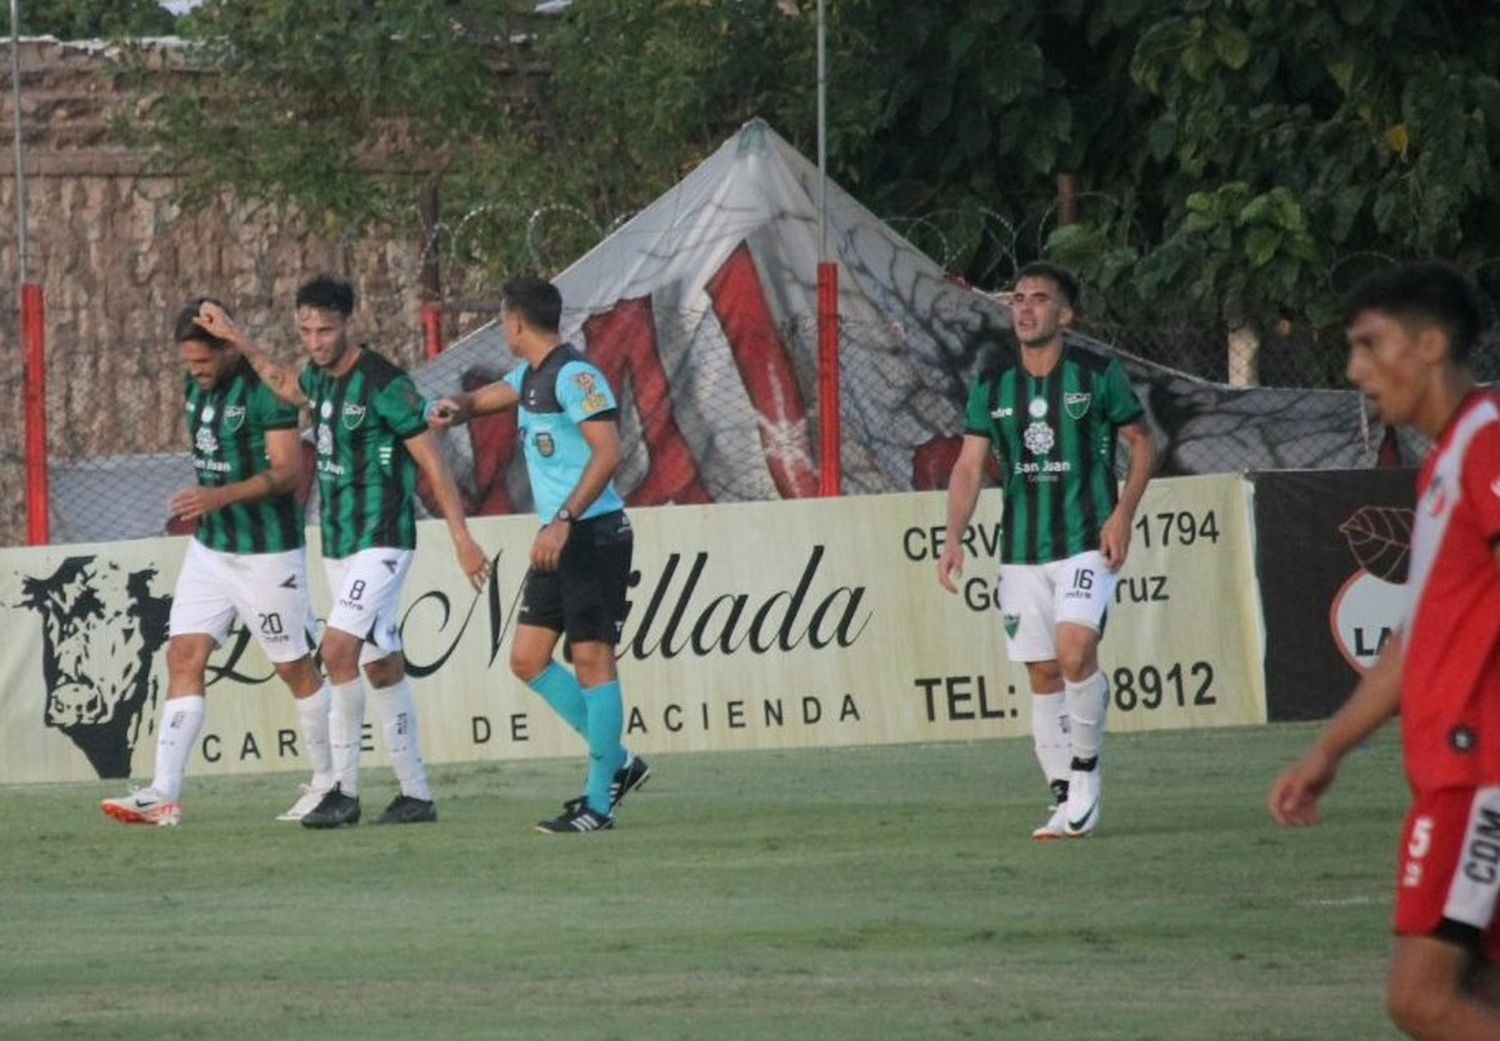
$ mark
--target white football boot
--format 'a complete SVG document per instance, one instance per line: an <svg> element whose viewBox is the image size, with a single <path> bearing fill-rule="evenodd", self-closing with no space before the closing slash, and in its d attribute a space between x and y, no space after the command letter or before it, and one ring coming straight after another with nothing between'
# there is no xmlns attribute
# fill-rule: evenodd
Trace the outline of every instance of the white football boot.
<svg viewBox="0 0 1500 1041"><path fill-rule="evenodd" d="M143 824L161 826L174 826L180 824L181 810L179 802L168 800L153 788L136 789L127 796L102 800L99 807L106 815L123 824Z"/></svg>

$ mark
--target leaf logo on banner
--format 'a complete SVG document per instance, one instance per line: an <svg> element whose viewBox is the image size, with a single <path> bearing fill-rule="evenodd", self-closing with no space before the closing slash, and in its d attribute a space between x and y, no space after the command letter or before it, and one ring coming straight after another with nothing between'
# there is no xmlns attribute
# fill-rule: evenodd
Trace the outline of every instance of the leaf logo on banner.
<svg viewBox="0 0 1500 1041"><path fill-rule="evenodd" d="M1410 507L1363 506L1356 511L1337 528L1359 565L1371 574L1386 581L1399 584L1406 581L1414 513Z"/></svg>

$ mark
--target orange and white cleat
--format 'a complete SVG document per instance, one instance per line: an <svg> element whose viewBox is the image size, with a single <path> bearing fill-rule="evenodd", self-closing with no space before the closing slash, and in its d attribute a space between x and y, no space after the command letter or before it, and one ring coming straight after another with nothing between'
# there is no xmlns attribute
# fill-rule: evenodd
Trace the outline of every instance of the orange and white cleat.
<svg viewBox="0 0 1500 1041"><path fill-rule="evenodd" d="M124 797L101 800L100 809L109 817L123 824L137 824L161 826L177 826L181 819L181 808L179 802L168 800L153 788L137 789Z"/></svg>

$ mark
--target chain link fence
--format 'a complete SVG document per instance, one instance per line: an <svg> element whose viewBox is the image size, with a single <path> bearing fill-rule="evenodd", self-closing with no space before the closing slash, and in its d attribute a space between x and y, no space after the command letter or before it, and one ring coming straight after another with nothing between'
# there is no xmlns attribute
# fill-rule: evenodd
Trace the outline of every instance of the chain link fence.
<svg viewBox="0 0 1500 1041"><path fill-rule="evenodd" d="M816 495L820 473L817 317L790 305L802 288L766 284L760 293L777 304L719 313L673 294L620 301L604 312L569 312L564 327L599 363L617 389L627 455L618 481L633 503L740 501ZM1343 344L1319 341L1289 319L1251 345L1236 343L1226 328L1180 321L1141 326L1109 320L1105 301L1076 332L1083 342L1120 351L1164 447L1163 474L1366 465L1421 459L1427 446L1408 434L1393 442L1344 380ZM126 315L124 339L101 336L100 301L68 289L48 302L48 410L54 542L81 542L152 536L172 530L165 505L173 492L195 480L185 444L180 368L162 323L172 308L148 282ZM858 494L944 487L960 442L966 393L986 352L1014 349L1003 301L950 280L939 288L892 284L874 289L840 325L843 490ZM416 321L406 336L376 346L413 370L423 392L435 396L496 379L515 363L495 328L482 327L495 311L468 226L495 215L475 214L473 220L433 236L449 285L447 328L482 328L424 367ZM488 417L445 441L470 511L480 514L526 511L531 502L512 417ZM0 421L17 434L0 448L0 545L25 541L25 482L20 351L0 361ZM290 321L273 306L293 288L287 277L266 271L261 282L237 287L256 307L251 329L278 329L283 358L298 361ZM522 267L556 267L559 236L586 216L556 206L533 212ZM1481 379L1500 377L1500 341L1492 334L1475 354ZM932 223L908 222L941 251L957 249ZM995 271L1013 270L1018 240L997 245ZM13 300L3 316L12 329L20 325ZM622 222L590 230L603 237Z"/></svg>
<svg viewBox="0 0 1500 1041"><path fill-rule="evenodd" d="M642 298L601 313L568 312L564 322L617 389L626 454L617 483L633 504L746 501L815 495L819 485L818 329L815 315L761 322L704 310L659 307ZM1375 465L1386 434L1341 380L1342 352L1319 346L1315 368L1300 387L1229 387L1224 379L1232 367L1224 347L1189 329L1134 329L1095 322L1078 341L1119 349L1164 447L1163 473ZM82 542L153 536L173 531L166 504L174 491L194 482L183 421L182 378L174 351L153 339L103 352L82 353L54 341L49 386L53 541ZM1003 308L985 294L966 293L975 316L964 324L910 328L899 321L844 320L840 326L843 491L859 495L944 487L961 440L967 390L988 352L1013 349ZM513 415L485 417L444 437L445 451L472 514L527 512L532 504ZM485 326L431 363L412 367L418 386L429 397L474 388L501 376L516 363L495 326ZM14 545L25 537L23 443L17 437L3 448L6 540ZM19 371L3 375L3 417L19 432L22 389ZM1420 439L1401 441L1405 462L1422 457ZM285 360L301 362L290 342L278 352ZM471 321L484 312L472 301L463 305Z"/></svg>

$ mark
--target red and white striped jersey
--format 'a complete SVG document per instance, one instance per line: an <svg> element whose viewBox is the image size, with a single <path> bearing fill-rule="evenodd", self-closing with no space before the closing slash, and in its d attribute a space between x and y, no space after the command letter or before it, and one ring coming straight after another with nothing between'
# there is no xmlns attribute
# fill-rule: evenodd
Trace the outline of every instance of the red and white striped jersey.
<svg viewBox="0 0 1500 1041"><path fill-rule="evenodd" d="M1416 517L1413 529L1401 703L1405 763L1411 784L1417 791L1500 784L1500 568L1494 553L1500 538L1500 394L1478 390L1466 397L1447 425L1418 476Z"/></svg>

